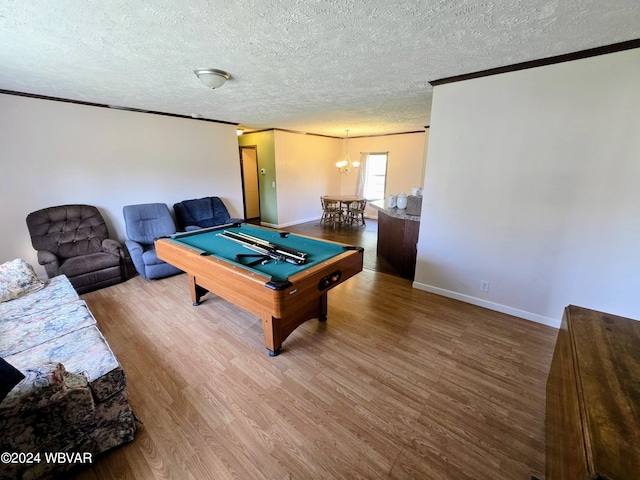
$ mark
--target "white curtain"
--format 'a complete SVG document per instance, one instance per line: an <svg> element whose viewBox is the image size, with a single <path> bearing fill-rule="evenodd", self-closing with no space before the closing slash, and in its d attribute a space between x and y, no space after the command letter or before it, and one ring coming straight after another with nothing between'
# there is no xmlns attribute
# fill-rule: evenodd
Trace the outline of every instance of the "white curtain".
<svg viewBox="0 0 640 480"><path fill-rule="evenodd" d="M360 153L360 165L358 169L358 176L356 186L356 195L360 197L364 197L365 187L366 187L367 171L368 160L369 154L367 153Z"/></svg>

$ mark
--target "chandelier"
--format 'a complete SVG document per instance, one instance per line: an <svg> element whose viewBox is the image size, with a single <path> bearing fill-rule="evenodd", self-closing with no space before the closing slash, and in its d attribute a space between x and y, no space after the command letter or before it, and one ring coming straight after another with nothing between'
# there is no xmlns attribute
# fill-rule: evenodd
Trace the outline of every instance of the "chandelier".
<svg viewBox="0 0 640 480"><path fill-rule="evenodd" d="M351 161L348 152L348 134L349 130L345 130L346 132L346 142L345 149L346 151L345 156L341 161L336 162L336 166L341 174L349 174L352 169L358 169L360 162L358 161Z"/></svg>

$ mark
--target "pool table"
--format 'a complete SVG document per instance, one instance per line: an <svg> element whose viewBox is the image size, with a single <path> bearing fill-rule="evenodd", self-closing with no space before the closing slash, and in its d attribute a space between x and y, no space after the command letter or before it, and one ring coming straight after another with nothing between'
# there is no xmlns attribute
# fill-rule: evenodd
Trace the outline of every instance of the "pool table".
<svg viewBox="0 0 640 480"><path fill-rule="evenodd" d="M197 306L205 293L211 292L260 317L263 327L265 345L271 356L278 355L283 342L298 326L310 319L317 318L323 322L327 317L327 292L361 271L363 266L363 248L294 234L278 230L242 223L198 230L160 238L155 241L157 257L188 273L192 303ZM238 238L245 235L287 251L301 252L304 261L298 263L268 257L234 240L230 235Z"/></svg>

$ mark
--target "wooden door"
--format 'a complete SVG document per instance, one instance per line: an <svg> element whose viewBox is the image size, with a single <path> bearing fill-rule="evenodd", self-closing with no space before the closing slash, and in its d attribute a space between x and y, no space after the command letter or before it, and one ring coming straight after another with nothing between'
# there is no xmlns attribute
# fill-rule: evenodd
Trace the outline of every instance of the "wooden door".
<svg viewBox="0 0 640 480"><path fill-rule="evenodd" d="M260 217L260 199L257 154L257 149L254 145L250 147L240 147L240 157L242 177L244 209L244 215L245 219L254 219Z"/></svg>

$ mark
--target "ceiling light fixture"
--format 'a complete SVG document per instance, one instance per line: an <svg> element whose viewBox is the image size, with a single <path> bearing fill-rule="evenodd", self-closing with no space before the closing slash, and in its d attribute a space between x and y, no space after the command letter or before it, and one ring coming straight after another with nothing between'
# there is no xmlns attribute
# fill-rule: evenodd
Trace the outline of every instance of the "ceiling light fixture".
<svg viewBox="0 0 640 480"><path fill-rule="evenodd" d="M222 87L225 83L231 76L230 74L224 71L216 69L208 68L199 68L194 70L195 75L199 78L200 81L208 87L214 89Z"/></svg>
<svg viewBox="0 0 640 480"><path fill-rule="evenodd" d="M344 158L336 163L336 166L341 174L349 174L352 168L358 168L360 163L359 161L352 162L349 156L348 151L348 138L349 140L348 134L349 130L346 130L346 145L345 147L346 153Z"/></svg>

